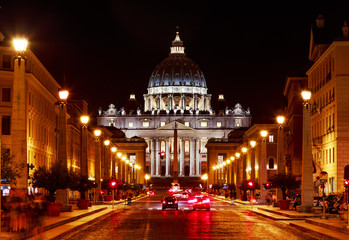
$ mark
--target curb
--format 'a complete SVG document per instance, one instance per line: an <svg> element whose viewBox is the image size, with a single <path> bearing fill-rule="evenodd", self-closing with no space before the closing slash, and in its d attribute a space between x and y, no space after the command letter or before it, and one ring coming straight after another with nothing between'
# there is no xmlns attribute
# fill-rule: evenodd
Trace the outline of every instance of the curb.
<svg viewBox="0 0 349 240"><path fill-rule="evenodd" d="M69 234L79 230L80 229L88 225L90 225L94 223L96 223L100 221L114 213L117 210L112 210L108 212L91 220L72 228L52 238L49 239L52 240L57 240Z"/></svg>

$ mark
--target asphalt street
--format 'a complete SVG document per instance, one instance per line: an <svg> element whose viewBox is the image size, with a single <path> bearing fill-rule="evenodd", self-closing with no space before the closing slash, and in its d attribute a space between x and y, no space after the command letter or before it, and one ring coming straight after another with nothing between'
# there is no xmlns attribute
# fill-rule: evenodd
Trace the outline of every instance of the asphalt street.
<svg viewBox="0 0 349 240"><path fill-rule="evenodd" d="M155 197L142 199L134 203L130 206L122 204L115 206L117 210L114 214L92 225L87 226L62 238L75 240L86 239L96 240L99 239L141 239L145 240L170 239L270 239L283 239L287 240L300 239L308 240L313 239L320 239L315 236L300 231L288 226L288 222L276 222L271 220L254 214L249 211L250 206L233 205L212 199L210 211L204 210L199 210L193 211L192 206L185 200L179 201L179 210L170 209L162 211L161 199L167 194L167 191L156 191Z"/></svg>

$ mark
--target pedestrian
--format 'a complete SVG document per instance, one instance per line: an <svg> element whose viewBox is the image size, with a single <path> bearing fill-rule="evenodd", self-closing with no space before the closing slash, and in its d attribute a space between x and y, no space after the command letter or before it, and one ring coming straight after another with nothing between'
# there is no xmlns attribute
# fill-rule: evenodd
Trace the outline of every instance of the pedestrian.
<svg viewBox="0 0 349 240"><path fill-rule="evenodd" d="M268 206L269 208L270 202L270 197L268 193L266 196L267 207Z"/></svg>

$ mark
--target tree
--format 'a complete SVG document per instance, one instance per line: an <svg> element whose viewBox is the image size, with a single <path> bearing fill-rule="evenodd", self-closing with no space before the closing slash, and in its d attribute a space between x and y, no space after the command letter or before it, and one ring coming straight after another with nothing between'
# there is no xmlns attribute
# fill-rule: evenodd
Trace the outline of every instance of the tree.
<svg viewBox="0 0 349 240"><path fill-rule="evenodd" d="M69 172L66 166L63 166L57 162L55 162L49 169L44 166L39 167L34 173L33 181L33 185L34 187L43 188L49 191L49 201L54 202L55 200L54 195L57 189L64 189L68 188L70 180L69 178L70 178Z"/></svg>
<svg viewBox="0 0 349 240"><path fill-rule="evenodd" d="M301 185L301 180L296 180L296 178L295 176L282 173L280 173L271 177L268 181L271 182L271 185L276 188L280 188L282 192L282 199L285 200L286 200L286 194L287 190L291 190L298 189Z"/></svg>
<svg viewBox="0 0 349 240"><path fill-rule="evenodd" d="M13 161L14 155L11 155L9 149L2 148L1 151L1 180L5 181L1 183L10 183L14 185L16 185L16 179L22 176L23 169L26 167L24 163L22 164Z"/></svg>
<svg viewBox="0 0 349 240"><path fill-rule="evenodd" d="M72 190L74 190L79 191L81 200L82 199L86 199L86 195L85 194L88 190L93 188L93 181L89 180L87 176L70 170L68 173L69 177L69 183L68 187Z"/></svg>

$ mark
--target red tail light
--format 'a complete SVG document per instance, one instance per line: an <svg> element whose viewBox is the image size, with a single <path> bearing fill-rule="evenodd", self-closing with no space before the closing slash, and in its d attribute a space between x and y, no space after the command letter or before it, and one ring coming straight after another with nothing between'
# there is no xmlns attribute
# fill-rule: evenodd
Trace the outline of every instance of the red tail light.
<svg viewBox="0 0 349 240"><path fill-rule="evenodd" d="M188 203L196 203L197 201L196 197L195 199L188 200Z"/></svg>
<svg viewBox="0 0 349 240"><path fill-rule="evenodd" d="M205 203L210 203L210 199L206 199L201 202Z"/></svg>
<svg viewBox="0 0 349 240"><path fill-rule="evenodd" d="M166 201L164 200L161 202L164 204L166 204Z"/></svg>
<svg viewBox="0 0 349 240"><path fill-rule="evenodd" d="M176 204L179 202L176 200L173 202Z"/></svg>

